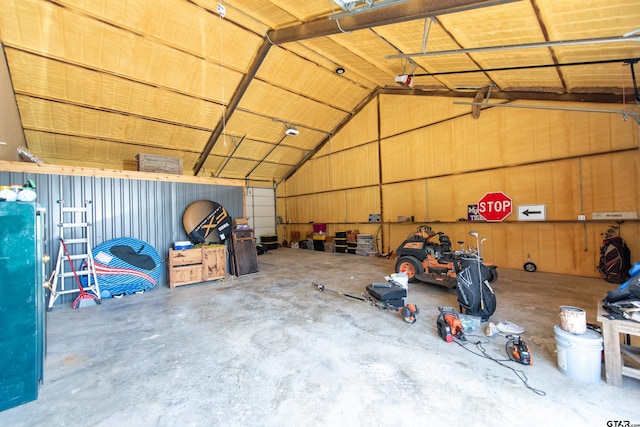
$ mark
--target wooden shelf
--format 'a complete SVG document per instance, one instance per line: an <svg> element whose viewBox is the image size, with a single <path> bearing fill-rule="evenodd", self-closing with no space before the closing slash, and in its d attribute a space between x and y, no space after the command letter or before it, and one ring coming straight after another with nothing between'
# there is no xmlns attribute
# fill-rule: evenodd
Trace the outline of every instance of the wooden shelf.
<svg viewBox="0 0 640 427"><path fill-rule="evenodd" d="M172 289L178 286L214 280L226 277L226 245L210 245L199 248L177 250L169 249L169 287Z"/></svg>

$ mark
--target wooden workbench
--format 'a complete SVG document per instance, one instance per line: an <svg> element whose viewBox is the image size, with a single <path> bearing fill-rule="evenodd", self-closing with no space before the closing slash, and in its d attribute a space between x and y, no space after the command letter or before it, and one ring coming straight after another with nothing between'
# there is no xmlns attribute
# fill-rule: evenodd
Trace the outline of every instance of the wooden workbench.
<svg viewBox="0 0 640 427"><path fill-rule="evenodd" d="M626 334L640 338L640 323L630 320L614 320L607 318L608 312L599 305L597 317L597 321L602 324L602 333L604 345L605 371L606 383L620 387L622 386L622 375L638 379L640 379L640 369L625 365L623 355L627 356L631 359L640 364L640 348L620 343L620 334Z"/></svg>

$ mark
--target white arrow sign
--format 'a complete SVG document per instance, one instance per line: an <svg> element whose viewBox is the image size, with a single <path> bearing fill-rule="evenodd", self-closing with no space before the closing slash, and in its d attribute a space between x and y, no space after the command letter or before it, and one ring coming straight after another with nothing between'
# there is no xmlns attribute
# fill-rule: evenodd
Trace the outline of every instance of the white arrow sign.
<svg viewBox="0 0 640 427"><path fill-rule="evenodd" d="M540 205L518 205L518 221L546 221L546 205L542 204Z"/></svg>

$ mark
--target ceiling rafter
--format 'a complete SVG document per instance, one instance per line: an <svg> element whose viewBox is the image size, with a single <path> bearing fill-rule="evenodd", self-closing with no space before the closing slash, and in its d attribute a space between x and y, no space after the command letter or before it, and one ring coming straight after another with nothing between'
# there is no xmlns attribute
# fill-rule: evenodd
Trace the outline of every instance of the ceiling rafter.
<svg viewBox="0 0 640 427"><path fill-rule="evenodd" d="M541 15L540 9L536 1L537 0L531 0L532 7L534 11L538 24L544 37L545 41L550 41L549 32L542 16ZM560 68L555 68L563 88L566 92L568 86L566 80L562 71ZM553 48L548 48L549 52L551 56L553 63L557 64L560 62Z"/></svg>

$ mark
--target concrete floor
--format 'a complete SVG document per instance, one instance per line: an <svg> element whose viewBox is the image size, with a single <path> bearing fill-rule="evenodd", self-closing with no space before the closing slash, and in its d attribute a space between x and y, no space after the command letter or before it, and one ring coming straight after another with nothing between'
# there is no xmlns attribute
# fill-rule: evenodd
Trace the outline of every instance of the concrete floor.
<svg viewBox="0 0 640 427"><path fill-rule="evenodd" d="M393 272L395 260L282 248L259 257L260 274L174 288L161 288L123 298L104 300L101 305L73 310L68 303L58 303L48 315L48 351L39 400L0 412L0 426L300 426L473 425L607 425L607 420L624 420L640 424L640 380L624 378L624 388L582 382L569 378L557 369L553 325L558 324L559 305L584 307L588 323L595 323L597 303L614 285L595 279L501 269L494 287L499 305L491 321L509 320L527 329L523 335L532 350L534 365L506 364L526 374L529 386L545 393L544 397L527 388L513 371L438 338L435 326L438 305L457 305L455 291L427 284L410 284L407 302L416 303L421 311L416 324L408 324L396 313L381 311L362 302L315 289L311 282L320 282L329 288L360 295L367 283L383 281L383 277ZM503 360L505 337L484 338L487 353Z"/></svg>

